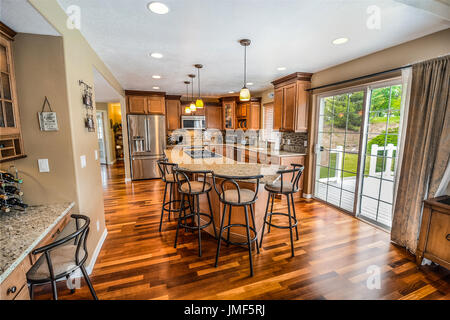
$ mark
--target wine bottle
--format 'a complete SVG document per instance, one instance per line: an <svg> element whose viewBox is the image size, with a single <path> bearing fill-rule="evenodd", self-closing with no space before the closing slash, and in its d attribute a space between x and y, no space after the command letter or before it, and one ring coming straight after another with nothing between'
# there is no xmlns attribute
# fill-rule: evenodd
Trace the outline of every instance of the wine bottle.
<svg viewBox="0 0 450 320"><path fill-rule="evenodd" d="M0 199L4 200L8 200L9 197L7 197L9 196L3 193L0 193Z"/></svg>
<svg viewBox="0 0 450 320"><path fill-rule="evenodd" d="M19 196L23 196L23 192L15 186L11 185L7 185L3 187L5 193L14 194Z"/></svg>
<svg viewBox="0 0 450 320"><path fill-rule="evenodd" d="M17 206L25 209L26 207L27 209L28 205L24 203L19 199L12 197L14 198L8 198L10 199L6 200L8 206Z"/></svg>
<svg viewBox="0 0 450 320"><path fill-rule="evenodd" d="M1 179L5 180L7 182L15 183L19 183L19 184L23 183L23 180L21 179L16 179L13 175L9 173L4 171L0 171L0 173Z"/></svg>

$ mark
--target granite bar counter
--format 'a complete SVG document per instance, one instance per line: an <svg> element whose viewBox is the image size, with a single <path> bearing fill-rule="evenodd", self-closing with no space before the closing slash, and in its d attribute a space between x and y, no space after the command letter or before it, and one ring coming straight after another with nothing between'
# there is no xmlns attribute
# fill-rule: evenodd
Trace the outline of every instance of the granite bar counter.
<svg viewBox="0 0 450 320"><path fill-rule="evenodd" d="M8 276L30 253L47 235L68 213L74 206L74 202L68 203L51 204L47 205L31 206L24 211L12 211L8 213L0 213L0 283L2 283Z"/></svg>

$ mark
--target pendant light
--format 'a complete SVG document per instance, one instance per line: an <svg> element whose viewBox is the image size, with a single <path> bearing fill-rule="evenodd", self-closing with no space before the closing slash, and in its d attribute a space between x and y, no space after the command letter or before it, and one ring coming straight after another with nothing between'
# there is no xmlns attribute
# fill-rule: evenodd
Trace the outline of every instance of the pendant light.
<svg viewBox="0 0 450 320"><path fill-rule="evenodd" d="M189 87L188 87L190 83L189 81L184 81L184 82L186 85L186 96L188 99L189 95ZM189 106L186 106L185 108L185 112L186 114L190 114L191 112L191 110Z"/></svg>
<svg viewBox="0 0 450 320"><path fill-rule="evenodd" d="M242 101L250 101L251 96L250 93L249 89L246 86L246 50L247 46L249 46L251 42L249 39L243 39L239 41L242 46L244 46L244 85L242 89L240 91L239 100Z"/></svg>
<svg viewBox="0 0 450 320"><path fill-rule="evenodd" d="M200 108L200 109L204 107L204 104L202 98L201 100L200 89L200 69L204 66L201 64L195 64L194 66L197 68L198 72L198 96L196 102L195 101L196 108Z"/></svg>
<svg viewBox="0 0 450 320"><path fill-rule="evenodd" d="M194 90L194 82L195 74L191 74L187 75L192 79L192 98L191 103L189 107L192 112L195 112L196 110L196 106L194 102L193 92Z"/></svg>

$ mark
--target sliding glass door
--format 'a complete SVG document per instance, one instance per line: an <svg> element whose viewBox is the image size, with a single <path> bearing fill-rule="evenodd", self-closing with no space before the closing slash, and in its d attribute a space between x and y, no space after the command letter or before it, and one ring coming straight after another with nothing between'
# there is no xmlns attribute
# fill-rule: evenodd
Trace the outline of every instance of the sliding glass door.
<svg viewBox="0 0 450 320"><path fill-rule="evenodd" d="M319 199L348 212L387 228L391 226L392 209L395 172L397 161L398 132L401 119L400 109L401 97L401 84L397 83L387 83L375 87L367 86L331 95L323 95L318 98L320 112L317 121L317 137L315 165L315 179L314 196Z"/></svg>

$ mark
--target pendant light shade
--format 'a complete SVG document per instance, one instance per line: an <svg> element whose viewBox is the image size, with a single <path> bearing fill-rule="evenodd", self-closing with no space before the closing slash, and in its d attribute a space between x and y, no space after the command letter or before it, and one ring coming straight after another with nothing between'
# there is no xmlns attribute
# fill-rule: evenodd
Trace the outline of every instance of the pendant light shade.
<svg viewBox="0 0 450 320"><path fill-rule="evenodd" d="M184 82L186 85L186 97L189 97L189 90L188 85L191 83L188 81L184 81ZM185 112L186 114L190 114L191 112L191 110L189 106L186 106L185 108Z"/></svg>
<svg viewBox="0 0 450 320"><path fill-rule="evenodd" d="M194 66L197 68L198 72L198 95L197 99L195 103L196 108L198 108L200 109L204 107L204 104L202 98L201 100L200 89L200 69L204 66L201 64L195 64Z"/></svg>
<svg viewBox="0 0 450 320"><path fill-rule="evenodd" d="M239 41L242 46L244 46L244 83L243 87L240 91L239 100L242 101L250 101L251 97L250 91L249 90L246 86L246 50L247 46L249 46L251 42L249 39L243 39Z"/></svg>
<svg viewBox="0 0 450 320"><path fill-rule="evenodd" d="M195 112L197 108L196 107L195 103L194 102L193 92L194 88L194 84L193 81L194 83L195 74L190 74L188 75L192 80L192 90L191 103L189 107L192 112Z"/></svg>

